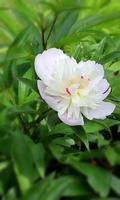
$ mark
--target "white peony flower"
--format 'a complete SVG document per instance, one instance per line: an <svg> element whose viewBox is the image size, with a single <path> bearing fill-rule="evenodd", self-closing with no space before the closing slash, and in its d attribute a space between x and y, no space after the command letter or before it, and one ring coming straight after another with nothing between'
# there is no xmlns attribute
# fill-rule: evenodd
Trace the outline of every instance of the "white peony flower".
<svg viewBox="0 0 120 200"><path fill-rule="evenodd" d="M84 125L83 115L90 120L95 119L104 119L114 111L115 105L109 102L102 101L107 97L111 90L110 86L106 79L104 79L104 70L102 65L98 64L94 61L89 60L84 62L84 61L77 63L75 59L68 56L64 54L62 50L54 48L52 48L45 51L41 54L38 54L35 59L35 70L38 76L42 80L38 80L37 85L41 96L46 102L50 107L57 111L60 119L65 123L72 126L75 125Z"/></svg>

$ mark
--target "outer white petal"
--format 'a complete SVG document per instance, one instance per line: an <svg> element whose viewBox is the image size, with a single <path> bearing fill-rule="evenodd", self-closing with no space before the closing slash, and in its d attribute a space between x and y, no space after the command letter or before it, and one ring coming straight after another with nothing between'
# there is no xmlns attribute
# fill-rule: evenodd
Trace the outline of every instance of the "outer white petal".
<svg viewBox="0 0 120 200"><path fill-rule="evenodd" d="M80 125L84 125L84 122L83 118L81 114L79 115L79 119L75 119L71 117L72 118L68 118L68 115L66 111L62 116L59 112L58 115L58 116L62 122L63 121L66 125L67 124L71 126Z"/></svg>
<svg viewBox="0 0 120 200"><path fill-rule="evenodd" d="M46 87L44 83L43 82L43 81L38 80L37 83L38 89L40 94L43 99L43 101L44 99L46 103L53 109L57 111L58 103L58 99L59 101L58 97L54 97L50 96L49 95L45 93Z"/></svg>
<svg viewBox="0 0 120 200"><path fill-rule="evenodd" d="M96 109L83 108L82 111L82 112L85 116L87 118L91 120L94 119L102 119L106 118L106 116L110 115L114 110L115 109L115 105L109 102L104 102L100 103Z"/></svg>
<svg viewBox="0 0 120 200"><path fill-rule="evenodd" d="M105 79L104 79L100 80L100 82L98 84L98 86L96 86L96 90L100 93L98 94L102 94L102 100L106 98L109 94L111 90L110 86L107 80Z"/></svg>
<svg viewBox="0 0 120 200"><path fill-rule="evenodd" d="M111 91L111 88L109 88L103 95L102 101L103 100L108 96Z"/></svg>
<svg viewBox="0 0 120 200"><path fill-rule="evenodd" d="M43 81L50 77L54 70L55 69L57 60L61 58L62 57L66 56L63 52L62 50L54 48L50 48L52 49L45 50L42 54L38 54L35 59L35 70L39 78L43 80Z"/></svg>

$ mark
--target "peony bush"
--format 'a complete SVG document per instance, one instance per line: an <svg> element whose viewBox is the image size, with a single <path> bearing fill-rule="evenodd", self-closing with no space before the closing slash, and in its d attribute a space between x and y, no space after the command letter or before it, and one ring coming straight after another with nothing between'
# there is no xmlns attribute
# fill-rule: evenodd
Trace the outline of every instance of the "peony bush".
<svg viewBox="0 0 120 200"><path fill-rule="evenodd" d="M11 0L7 1L1 0L0 3L0 199L5 200L104 200L120 200L120 174L119 170L120 166L120 26L120 2L117 0L56 0Z"/></svg>

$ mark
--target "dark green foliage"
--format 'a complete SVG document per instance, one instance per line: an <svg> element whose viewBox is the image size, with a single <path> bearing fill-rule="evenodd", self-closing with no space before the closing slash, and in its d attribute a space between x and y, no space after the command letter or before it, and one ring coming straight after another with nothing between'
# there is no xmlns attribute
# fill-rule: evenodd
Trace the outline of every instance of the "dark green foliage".
<svg viewBox="0 0 120 200"><path fill-rule="evenodd" d="M45 0L13 0L5 1L1 0L0 3L0 198L3 200L70 200L119 200L120 198L120 108L120 4L119 0ZM73 56L79 61L88 59L95 60L104 65L105 75L112 86L112 91L108 98L109 101L113 101L116 105L116 110L110 117L104 120L98 120L90 121L85 119L85 126L71 127L62 123L59 119L56 112L49 108L45 102L39 96L36 83L37 77L34 71L34 59L37 54L50 47L62 48L68 55Z"/></svg>

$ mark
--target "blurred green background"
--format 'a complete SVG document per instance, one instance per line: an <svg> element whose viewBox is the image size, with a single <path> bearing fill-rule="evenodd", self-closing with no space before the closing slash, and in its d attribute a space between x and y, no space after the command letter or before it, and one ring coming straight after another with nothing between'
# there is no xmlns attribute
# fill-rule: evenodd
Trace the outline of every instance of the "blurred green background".
<svg viewBox="0 0 120 200"><path fill-rule="evenodd" d="M19 199L26 200L107 200L120 200L120 97L120 0L14 0L0 0L0 198L3 200L15 200ZM105 71L105 76L111 84L112 91L108 98L108 100L116 104L116 109L114 113L105 120L86 121L84 126L70 127L62 123L58 118L56 112L50 109L40 97L37 90L36 83L37 77L34 71L34 60L36 55L46 49L52 47L61 48L69 55L75 57L78 61L91 59L99 63L103 64Z"/></svg>

